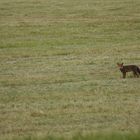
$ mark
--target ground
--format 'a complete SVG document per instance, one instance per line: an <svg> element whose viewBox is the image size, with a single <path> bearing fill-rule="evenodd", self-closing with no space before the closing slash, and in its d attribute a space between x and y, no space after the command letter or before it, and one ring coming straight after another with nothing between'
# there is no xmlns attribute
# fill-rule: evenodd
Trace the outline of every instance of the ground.
<svg viewBox="0 0 140 140"><path fill-rule="evenodd" d="M124 64L135 64L140 66L140 1L138 0L80 0L6 0L1 0L0 3L0 132L1 138L9 138L17 136L42 135L69 136L78 132L87 133L91 133L103 131L108 132L112 131L121 132L137 132L140 128L140 78L134 78L132 73L128 73L126 79L122 79L122 75L117 66L116 62L124 62Z"/></svg>

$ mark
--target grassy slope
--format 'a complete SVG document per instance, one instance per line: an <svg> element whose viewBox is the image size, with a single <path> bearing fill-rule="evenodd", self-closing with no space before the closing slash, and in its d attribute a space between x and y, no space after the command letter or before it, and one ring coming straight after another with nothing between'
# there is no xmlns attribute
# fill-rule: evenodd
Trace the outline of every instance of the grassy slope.
<svg viewBox="0 0 140 140"><path fill-rule="evenodd" d="M76 132L83 132L110 131L110 130L127 132L136 131L140 128L140 93L139 95L140 87L139 85L140 79L134 78L129 74L127 79L122 80L121 75L116 66L116 62L122 61L127 64L131 63L140 64L140 13L140 0L85 0L35 0L1 0L0 3L0 134L2 138L20 135L31 135L35 134L42 135L50 134L61 135L71 135Z"/></svg>

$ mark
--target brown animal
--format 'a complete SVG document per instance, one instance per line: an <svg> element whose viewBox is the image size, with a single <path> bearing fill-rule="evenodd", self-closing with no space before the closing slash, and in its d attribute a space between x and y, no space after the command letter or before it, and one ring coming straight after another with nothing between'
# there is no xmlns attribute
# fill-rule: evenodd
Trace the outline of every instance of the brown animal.
<svg viewBox="0 0 140 140"><path fill-rule="evenodd" d="M139 77L140 73L140 68L138 66L134 65L125 65L124 67L123 63L117 63L118 66L123 75L123 79L124 78L126 77L126 73L129 72L133 72L134 76L135 77Z"/></svg>

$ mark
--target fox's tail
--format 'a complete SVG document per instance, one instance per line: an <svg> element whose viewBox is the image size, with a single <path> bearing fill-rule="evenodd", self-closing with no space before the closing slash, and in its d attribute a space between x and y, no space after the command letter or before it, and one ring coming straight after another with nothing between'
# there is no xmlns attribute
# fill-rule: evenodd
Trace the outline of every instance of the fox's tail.
<svg viewBox="0 0 140 140"><path fill-rule="evenodd" d="M137 70L140 75L140 68L138 66Z"/></svg>

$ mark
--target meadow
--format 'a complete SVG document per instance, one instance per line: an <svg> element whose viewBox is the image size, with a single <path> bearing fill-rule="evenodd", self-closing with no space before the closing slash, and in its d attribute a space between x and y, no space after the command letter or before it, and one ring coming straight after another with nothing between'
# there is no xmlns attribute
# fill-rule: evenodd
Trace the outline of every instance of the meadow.
<svg viewBox="0 0 140 140"><path fill-rule="evenodd" d="M132 74L128 73L126 79L122 79L122 75L119 70L116 64L118 62L124 62L124 64L135 64L140 66L140 0L0 0L0 140L27 137L24 139L33 139L30 137L37 137L54 136L56 139L62 137L69 138L78 133L85 135L99 133L101 132L106 133L116 132L123 139L123 133L127 140L129 136L133 139L135 138L129 135L134 134L139 140L140 122L140 78L134 78ZM76 139L87 139L78 135ZM110 139L113 140L112 136Z"/></svg>

